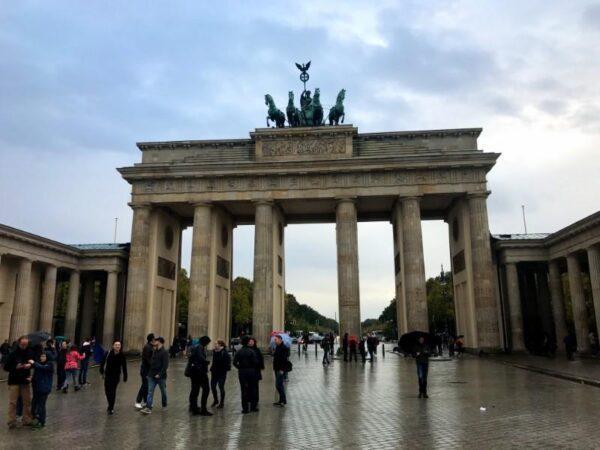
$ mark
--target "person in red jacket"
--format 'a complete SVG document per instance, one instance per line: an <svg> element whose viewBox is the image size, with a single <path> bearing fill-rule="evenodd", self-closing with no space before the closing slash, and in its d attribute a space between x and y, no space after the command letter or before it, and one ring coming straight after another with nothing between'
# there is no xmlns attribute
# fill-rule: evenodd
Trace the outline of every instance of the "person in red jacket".
<svg viewBox="0 0 600 450"><path fill-rule="evenodd" d="M79 361L84 359L85 355L79 353L76 346L72 345L69 351L66 356L66 361L65 366L66 376L65 383L63 387L63 392L68 393L69 377L73 378L72 379L75 391L81 390L78 381Z"/></svg>

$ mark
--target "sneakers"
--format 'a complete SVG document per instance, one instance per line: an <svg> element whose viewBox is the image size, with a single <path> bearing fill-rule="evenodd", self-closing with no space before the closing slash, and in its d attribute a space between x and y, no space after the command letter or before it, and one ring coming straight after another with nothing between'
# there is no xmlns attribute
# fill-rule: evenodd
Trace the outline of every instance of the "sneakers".
<svg viewBox="0 0 600 450"><path fill-rule="evenodd" d="M145 406L146 405L142 402L136 402L135 404L135 408L139 410L143 409Z"/></svg>
<svg viewBox="0 0 600 450"><path fill-rule="evenodd" d="M114 410L110 409L107 409L107 413L108 415L112 415L114 414Z"/></svg>
<svg viewBox="0 0 600 450"><path fill-rule="evenodd" d="M150 408L146 407L145 407L140 410L140 412L143 414L148 415L152 413L152 410Z"/></svg>
<svg viewBox="0 0 600 450"><path fill-rule="evenodd" d="M272 404L275 406L282 407L284 407L284 403L280 402L276 402Z"/></svg>

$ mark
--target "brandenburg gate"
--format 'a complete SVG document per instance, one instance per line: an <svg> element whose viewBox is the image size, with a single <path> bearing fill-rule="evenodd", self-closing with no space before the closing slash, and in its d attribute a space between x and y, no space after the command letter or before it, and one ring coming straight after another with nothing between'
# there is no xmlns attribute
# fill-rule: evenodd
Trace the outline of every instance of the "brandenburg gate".
<svg viewBox="0 0 600 450"><path fill-rule="evenodd" d="M442 219L448 223L457 319L469 348L489 350L501 348L500 319L488 224L486 175L500 155L479 150L477 142L481 129L459 129L424 131L361 133L351 125L308 125L287 114L294 126L285 128L278 114L277 128L258 128L246 139L138 143L142 156L141 163L118 170L132 186L133 219L124 331L125 349L138 351L150 331L172 338L174 332L177 276L181 260L181 230L193 226L188 334L228 340L230 333L233 230L238 224L255 224L253 319L253 332L261 346L266 346L271 331L284 328L285 270L285 225L299 223L336 223L338 290L340 333L360 334L360 313L357 226L358 221L390 221L393 225L394 262L397 308L399 333L415 330L428 330L428 322L421 220Z"/></svg>

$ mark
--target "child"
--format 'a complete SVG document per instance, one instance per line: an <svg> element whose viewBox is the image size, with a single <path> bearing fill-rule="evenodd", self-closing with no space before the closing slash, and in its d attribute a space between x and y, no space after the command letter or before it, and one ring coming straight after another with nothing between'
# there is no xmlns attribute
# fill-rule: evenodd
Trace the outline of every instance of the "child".
<svg viewBox="0 0 600 450"><path fill-rule="evenodd" d="M40 428L45 426L46 418L46 404L47 398L52 389L53 377L53 366L52 362L48 360L47 354L43 352L40 356L38 362L33 363L34 371L32 380L33 394L33 399L32 403L33 409L33 415L37 422L35 427Z"/></svg>
<svg viewBox="0 0 600 450"><path fill-rule="evenodd" d="M66 361L65 365L66 377L65 383L63 387L63 392L68 393L69 375L72 379L75 391L79 391L80 387L78 383L78 377L79 361L84 359L84 355L79 353L76 346L72 345L69 352L66 356Z"/></svg>

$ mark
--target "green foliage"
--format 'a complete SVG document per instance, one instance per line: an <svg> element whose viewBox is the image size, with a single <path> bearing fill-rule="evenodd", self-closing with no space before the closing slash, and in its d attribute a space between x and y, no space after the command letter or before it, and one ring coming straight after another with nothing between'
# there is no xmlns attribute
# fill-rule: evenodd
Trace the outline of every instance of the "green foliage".
<svg viewBox="0 0 600 450"><path fill-rule="evenodd" d="M453 284L451 272L445 272L443 278L440 276L433 278L429 278L426 283L429 323L431 332L438 333L446 331L453 333L455 332L455 317L453 295Z"/></svg>
<svg viewBox="0 0 600 450"><path fill-rule="evenodd" d="M187 272L184 268L180 268L178 279L177 296L177 300L176 305L178 316L178 321L183 324L187 327L188 313L188 308L190 297L190 279Z"/></svg>
<svg viewBox="0 0 600 450"><path fill-rule="evenodd" d="M299 304L294 295L286 294L285 317L285 330L294 331L300 330L307 331L330 332L338 332L338 324L335 320L327 318L319 313L308 305Z"/></svg>
<svg viewBox="0 0 600 450"><path fill-rule="evenodd" d="M237 277L232 284L231 300L232 326L232 331L233 335L239 335L242 331L249 333L251 329L252 321L253 286L253 283L248 279L241 277Z"/></svg>

